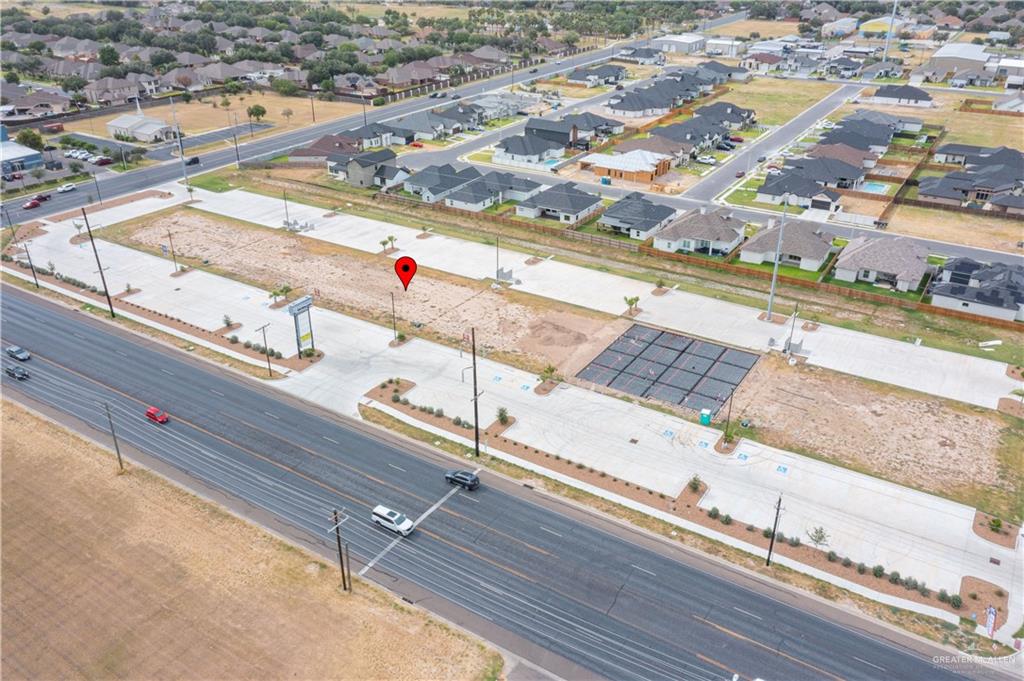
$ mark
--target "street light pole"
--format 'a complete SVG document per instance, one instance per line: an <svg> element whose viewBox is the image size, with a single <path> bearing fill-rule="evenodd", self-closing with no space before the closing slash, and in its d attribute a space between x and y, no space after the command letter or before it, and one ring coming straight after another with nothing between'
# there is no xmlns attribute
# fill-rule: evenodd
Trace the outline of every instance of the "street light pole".
<svg viewBox="0 0 1024 681"><path fill-rule="evenodd" d="M360 95L362 107L363 120L364 126L367 126L366 100L366 96L363 92Z"/></svg>
<svg viewBox="0 0 1024 681"><path fill-rule="evenodd" d="M183 179L186 189L190 191L190 199L191 194L189 181L182 139L182 132L177 120L173 96L170 99L172 113L172 117L174 124L178 146L179 154L179 158L181 165L183 175Z"/></svg>
<svg viewBox="0 0 1024 681"><path fill-rule="evenodd" d="M111 414L108 403L104 403L104 407L106 412L115 450L117 456L120 472L124 472L123 462L119 448L119 444L114 427Z"/></svg>
<svg viewBox="0 0 1024 681"><path fill-rule="evenodd" d="M394 292L391 292L392 315L393 323L393 327L394 339L397 343L398 337L396 317L395 300Z"/></svg>
<svg viewBox="0 0 1024 681"><path fill-rule="evenodd" d="M30 241L24 241L22 245L27 257L34 282L36 288L40 289L36 271L28 248Z"/></svg>
<svg viewBox="0 0 1024 681"><path fill-rule="evenodd" d="M770 538L770 542L766 559L766 567L770 566L775 542L781 509L781 501L782 497L780 493L775 508L775 516L773 524L772 534Z"/></svg>
<svg viewBox="0 0 1024 681"><path fill-rule="evenodd" d="M780 224L775 253L771 282L767 313L767 321L772 322L773 306L776 288L780 257L785 223L790 197L789 193L783 194L784 208Z"/></svg>
<svg viewBox="0 0 1024 681"><path fill-rule="evenodd" d="M480 439L478 398L479 396L477 385L477 368L475 338L475 326L471 331L472 364L473 370L473 383L474 425L475 437L474 444L474 451L477 458L480 456L480 448L479 443Z"/></svg>
<svg viewBox="0 0 1024 681"><path fill-rule="evenodd" d="M311 106L312 122L315 123L316 121L315 114L315 110L314 99L313 95L310 95L309 98Z"/></svg>
<svg viewBox="0 0 1024 681"><path fill-rule="evenodd" d="M240 170L240 158L238 146L237 131L237 117L232 113L233 120L232 131L234 145L234 149L236 158L236 168ZM232 122L232 121L229 117L229 122Z"/></svg>
<svg viewBox="0 0 1024 681"><path fill-rule="evenodd" d="M103 201L98 182L97 177L95 172L93 171L92 176L96 190L98 199L100 204L102 205Z"/></svg>
<svg viewBox="0 0 1024 681"><path fill-rule="evenodd" d="M169 242L171 255L174 266L174 271L178 273L178 267L175 253L173 245L173 241L171 232L168 228L167 234Z"/></svg>
<svg viewBox="0 0 1024 681"><path fill-rule="evenodd" d="M89 223L85 208L83 207L81 210L96 262L104 291L108 303L110 314L112 319L116 317L112 303L112 300L105 279L104 271L99 259L98 252Z"/></svg>
<svg viewBox="0 0 1024 681"><path fill-rule="evenodd" d="M271 378L273 375L269 353L269 349L267 346L266 329L271 323L267 323L255 330L262 332L264 350L267 360L268 374Z"/></svg>
<svg viewBox="0 0 1024 681"><path fill-rule="evenodd" d="M285 215L285 219L286 225L290 223L287 198L286 194L286 190L283 190L282 192L284 204Z"/></svg>

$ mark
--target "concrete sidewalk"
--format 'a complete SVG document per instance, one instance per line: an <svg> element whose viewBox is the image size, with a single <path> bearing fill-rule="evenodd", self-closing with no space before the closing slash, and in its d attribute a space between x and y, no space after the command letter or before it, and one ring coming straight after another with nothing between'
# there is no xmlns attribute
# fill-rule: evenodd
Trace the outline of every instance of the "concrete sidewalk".
<svg viewBox="0 0 1024 681"><path fill-rule="evenodd" d="M869 565L877 563L927 582L933 590L959 591L962 576L973 575L997 584L1011 592L1010 633L1024 621L1019 595L1022 555L978 538L971 529L975 509L798 455L745 441L727 458L712 451L720 432L644 407L565 384L548 396L535 395L536 376L483 358L479 361L481 423L491 423L498 407L505 407L518 421L506 434L515 440L675 497L695 473L710 485L701 507L716 506L741 521L763 527L771 524L774 501L781 492L785 508L779 528L788 536L805 536L808 529L821 524L831 536L829 548ZM392 330L314 307L313 328L326 357L313 368L272 385L341 413L354 415L364 393L388 377L401 376L418 384L409 396L413 402L443 408L449 416L471 417L471 387L462 377L469 361L459 350L416 339L398 348L389 348ZM270 309L266 291L200 271L171 278L167 260L105 242L98 244L112 291L130 282L143 291L130 299L210 330L220 328L225 313L244 325L237 335L256 339L253 329L269 321L269 345L287 349L293 341L292 324L285 311ZM48 226L49 233L33 240L34 251L58 264L58 270L88 282L99 282L90 248L68 244L75 228L66 223Z"/></svg>
<svg viewBox="0 0 1024 681"><path fill-rule="evenodd" d="M498 256L502 267L512 269L518 290L617 315L626 311L624 296L641 296L639 321L739 347L762 351L783 346L789 328L756 320L760 310L699 295L676 291L657 297L652 295L652 284L552 260L526 266L527 256L516 251L502 251ZM988 408L996 408L999 400L1020 385L1005 374L1007 364L824 325L813 332L804 332L798 323L793 340L802 344L809 363L850 374ZM289 201L288 216L316 226L302 235L370 252L380 252L380 241L390 235L397 237L395 258L405 255L413 256L420 266L478 279L495 277L495 249L486 245L438 235L418 240L419 230L351 215L325 216L325 210ZM285 218L284 203L278 199L236 190L219 194L196 189L195 208L280 229Z"/></svg>

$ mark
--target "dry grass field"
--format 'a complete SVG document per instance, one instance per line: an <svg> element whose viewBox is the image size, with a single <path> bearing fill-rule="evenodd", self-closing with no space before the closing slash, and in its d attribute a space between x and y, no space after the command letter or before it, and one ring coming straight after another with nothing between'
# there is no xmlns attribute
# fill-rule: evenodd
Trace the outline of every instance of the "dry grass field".
<svg viewBox="0 0 1024 681"><path fill-rule="evenodd" d="M229 106L225 108L221 104L222 97L205 97L202 103L195 99L188 103L176 101L174 107L179 124L186 135L194 135L204 132L228 127L236 123L241 124L247 123L246 108L258 103L268 111L263 121L274 125L261 134L275 134L308 126L313 122L313 112L309 99L298 97L285 97L273 92L256 90L251 94L242 94L228 97ZM318 123L352 115L362 111L360 104L344 102L329 102L317 100L313 102ZM66 130L107 137L106 123L122 114L113 114L75 122L65 124ZM172 119L170 106L146 109L146 114L163 120L171 125ZM292 113L290 117L284 117L281 112L289 108Z"/></svg>
<svg viewBox="0 0 1024 681"><path fill-rule="evenodd" d="M769 78L755 78L748 82L728 85L731 92L720 98L746 108L753 108L756 112L758 121L767 125L778 125L785 124L800 113L837 89L838 85L825 82L811 81L795 83L785 80Z"/></svg>
<svg viewBox="0 0 1024 681"><path fill-rule="evenodd" d="M361 580L351 596L340 592L337 566L327 564L181 490L144 469L132 467L119 477L113 455L7 401L3 403L3 601L2 660L5 679L419 679L494 679L500 674L501 658L478 641L405 606L394 597Z"/></svg>
<svg viewBox="0 0 1024 681"><path fill-rule="evenodd" d="M35 0L27 0L16 4L35 18L41 18L45 16L61 18L74 14L93 14L109 10L123 11L125 7L116 5L105 5L101 3L87 2L50 2ZM43 7L48 8L44 14Z"/></svg>
<svg viewBox="0 0 1024 681"><path fill-rule="evenodd" d="M737 37L749 37L751 33L759 33L762 39L769 39L798 33L798 24L794 22L788 22L765 20L746 20L728 24L708 31L708 35L732 36Z"/></svg>
<svg viewBox="0 0 1024 681"><path fill-rule="evenodd" d="M382 17L388 9L408 14L414 24L416 18L436 18L440 17L466 19L469 13L469 7L456 4L420 4L408 2L397 3L387 2L361 3L341 2L330 3L344 10L371 17Z"/></svg>
<svg viewBox="0 0 1024 681"><path fill-rule="evenodd" d="M1018 252L1017 244L1024 236L1024 229L1019 221L996 218L984 214L972 215L947 211L937 208L924 208L903 205L896 208L889 218L889 231L919 237L1003 251Z"/></svg>

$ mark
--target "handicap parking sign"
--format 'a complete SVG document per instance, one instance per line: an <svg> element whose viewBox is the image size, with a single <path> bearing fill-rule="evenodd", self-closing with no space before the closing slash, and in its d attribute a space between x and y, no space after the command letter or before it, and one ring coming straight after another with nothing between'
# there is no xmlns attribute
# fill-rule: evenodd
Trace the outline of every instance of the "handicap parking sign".
<svg viewBox="0 0 1024 681"><path fill-rule="evenodd" d="M744 453L738 453L737 455L737 459L743 461L745 461L749 459L748 454Z"/></svg>
<svg viewBox="0 0 1024 681"><path fill-rule="evenodd" d="M776 469L776 472L785 475L788 473L788 467L784 465L778 465Z"/></svg>

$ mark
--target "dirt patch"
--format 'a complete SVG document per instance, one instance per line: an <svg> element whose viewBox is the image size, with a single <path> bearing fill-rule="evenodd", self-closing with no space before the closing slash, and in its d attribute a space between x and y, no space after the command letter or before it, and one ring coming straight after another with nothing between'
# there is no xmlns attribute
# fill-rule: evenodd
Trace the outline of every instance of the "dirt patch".
<svg viewBox="0 0 1024 681"><path fill-rule="evenodd" d="M12 255L23 252L22 242L47 234L47 231L42 227L43 223L35 221L33 222L24 224L19 227L15 226L16 239L12 239L3 252Z"/></svg>
<svg viewBox="0 0 1024 681"><path fill-rule="evenodd" d="M1019 366L1007 365L1006 375L1012 378L1017 380L1024 381L1024 367Z"/></svg>
<svg viewBox="0 0 1024 681"><path fill-rule="evenodd" d="M1003 397L999 399L997 406L998 411L1005 413L1020 419L1024 419L1024 403L1022 403L1020 399L1016 398Z"/></svg>
<svg viewBox="0 0 1024 681"><path fill-rule="evenodd" d="M733 420L751 419L757 441L806 454L808 445L824 459L905 485L955 499L955 492L971 483L1013 494L1018 488L1014 478L999 461L998 452L1003 419L996 413L861 380L808 365L789 366L781 355L762 356L738 388L734 400Z"/></svg>
<svg viewBox="0 0 1024 681"><path fill-rule="evenodd" d="M889 217L888 231L901 234L1010 252L1019 252L1017 244L1021 239L1024 223L1015 220L997 217L983 213L967 215L942 210L941 208L927 208L905 205L897 205Z"/></svg>
<svg viewBox="0 0 1024 681"><path fill-rule="evenodd" d="M415 286L404 292L395 275L392 260L306 237L255 226L183 208L117 226L103 237L156 253L169 228L173 230L179 259L195 264L207 259L212 267L237 278L273 289L285 281L296 291L320 289L318 304L391 326L391 293L395 295L399 329L408 335L427 336L457 346L472 326L476 326L479 351L504 353L503 360L525 359L526 366L561 365L581 351L602 349L607 336L604 328L611 317L597 313L556 310L558 304L511 291L493 292L487 284L424 268L419 269Z"/></svg>
<svg viewBox="0 0 1024 681"><path fill-rule="evenodd" d="M869 216L877 219L882 213L888 204L884 201L874 200L846 195L841 195L840 202L844 213Z"/></svg>
<svg viewBox="0 0 1024 681"><path fill-rule="evenodd" d="M962 579L960 593L963 605L960 611L963 617L971 618L984 626L986 622L986 609L991 606L996 608L995 628L997 629L1005 624L1008 614L1008 595L1006 591L987 581L971 576L966 576Z"/></svg>
<svg viewBox="0 0 1024 681"><path fill-rule="evenodd" d="M2 633L5 678L350 678L481 678L497 656L478 642L402 605L396 599L360 579L352 595L341 594L336 568L176 488L141 468L119 476L112 455L6 401L3 406L4 458L3 483L3 598L6 623ZM74 542L53 542L54 532Z"/></svg>
<svg viewBox="0 0 1024 681"><path fill-rule="evenodd" d="M546 380L538 384L534 389L534 393L542 396L550 394L559 384L559 381L553 380Z"/></svg>
<svg viewBox="0 0 1024 681"><path fill-rule="evenodd" d="M148 190L137 193L108 200L101 203L93 203L85 207L87 214L96 211L129 204L137 201L149 198L155 198L168 199L173 198L173 194L167 192L155 190ZM79 218L83 215L80 208L53 215L50 215L45 218L51 222L59 222L70 219Z"/></svg>
<svg viewBox="0 0 1024 681"><path fill-rule="evenodd" d="M1020 531L1020 526L1005 522L993 515L980 511L976 511L973 529L976 534L984 539L1014 550Z"/></svg>

